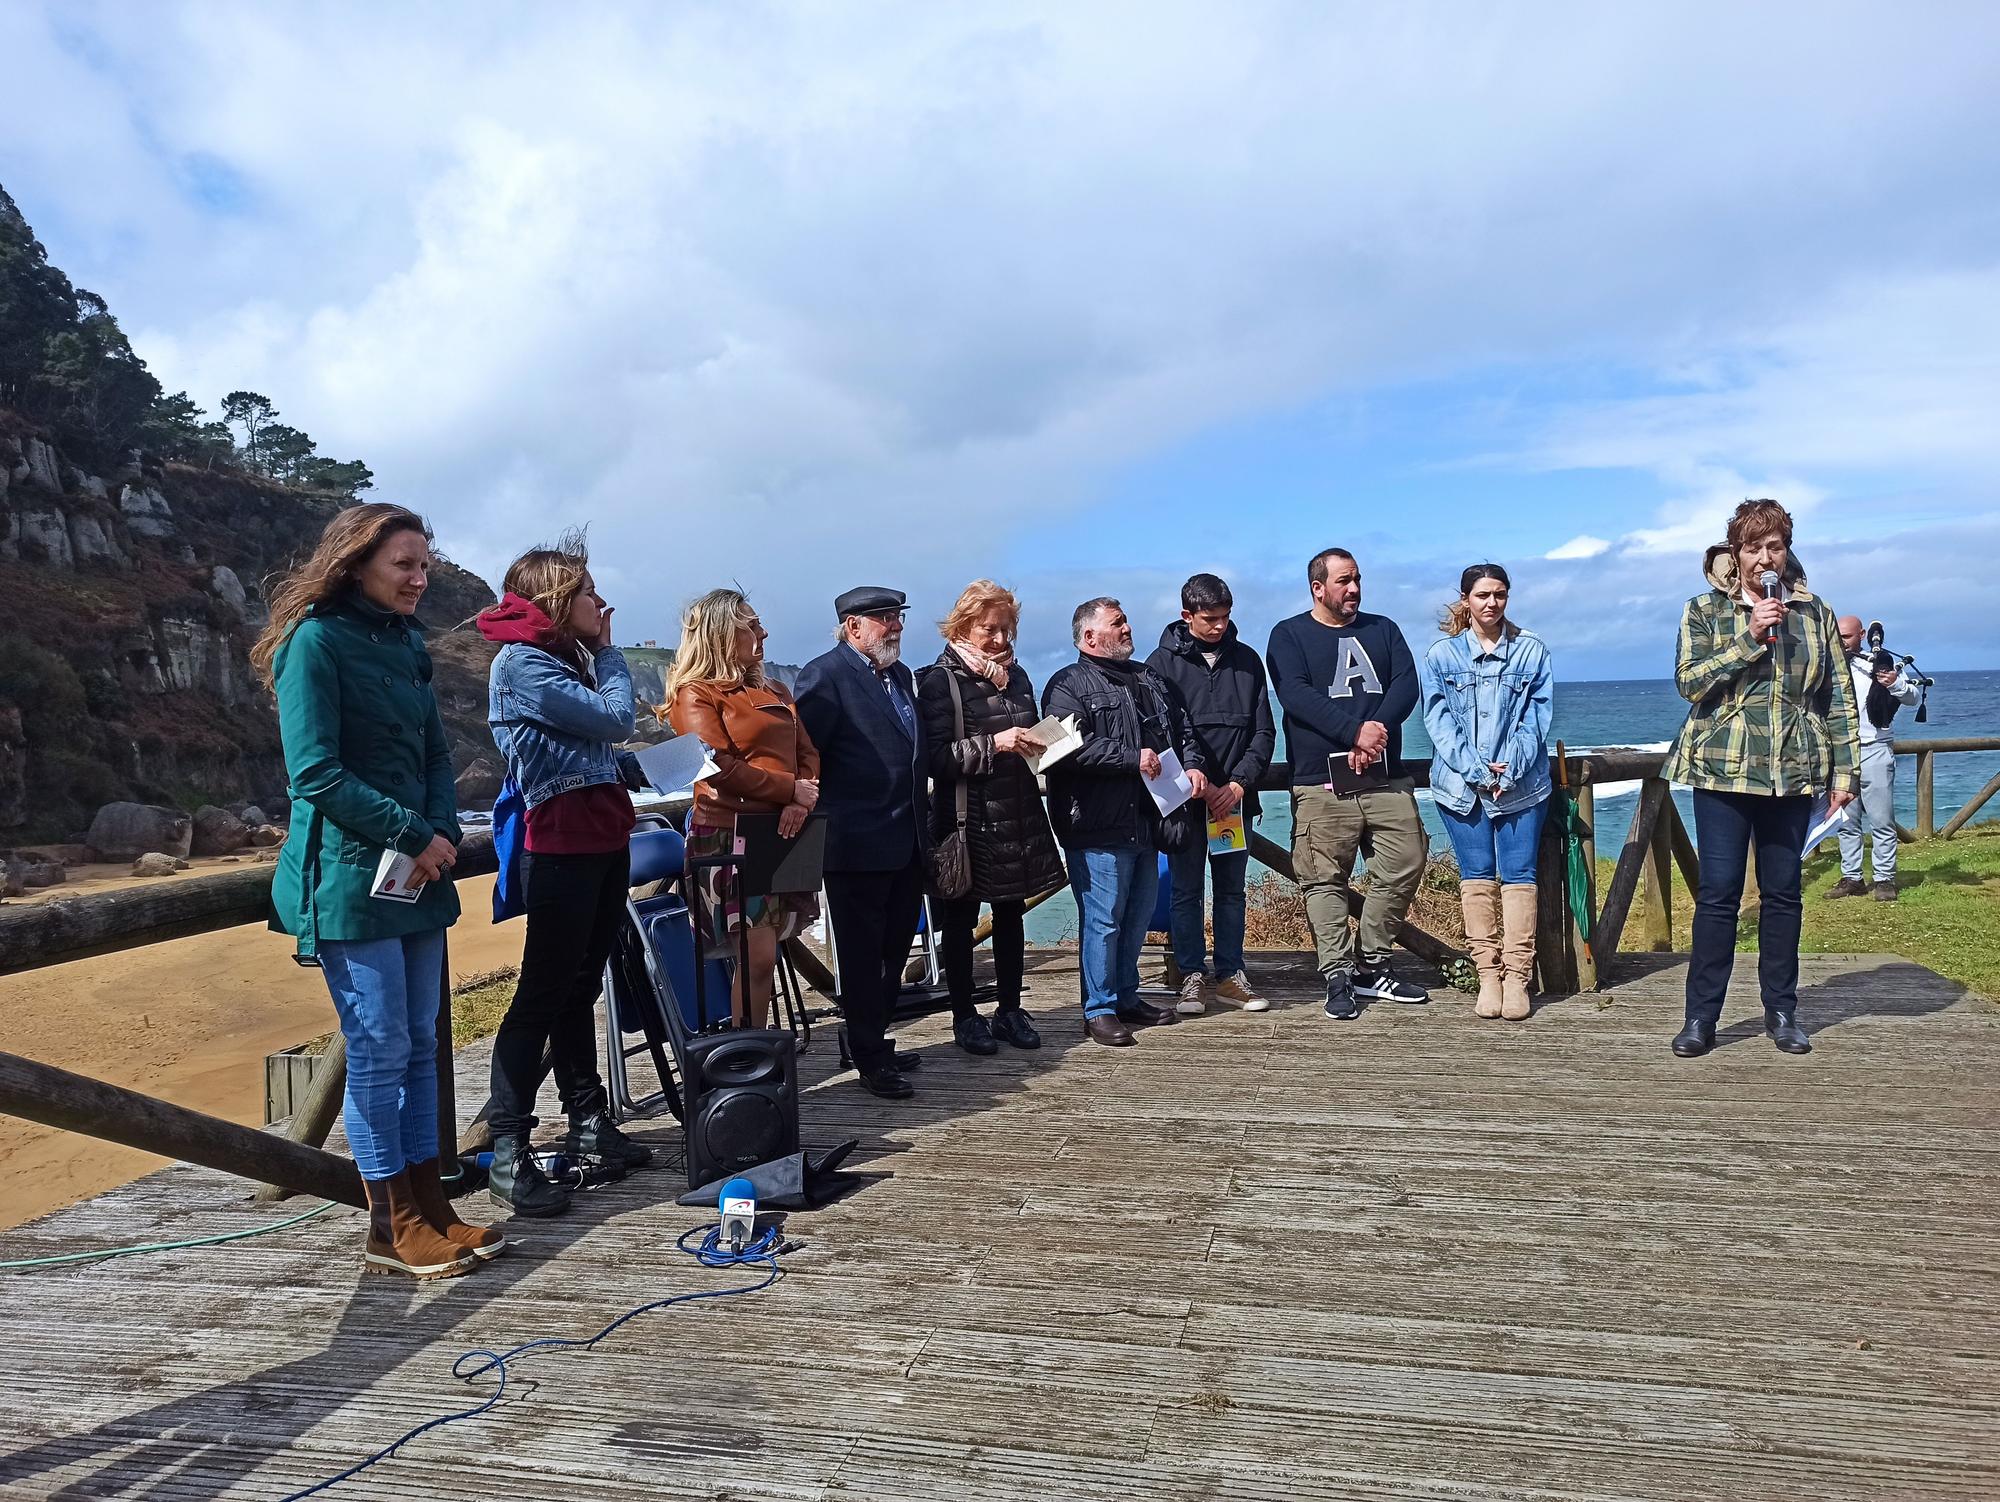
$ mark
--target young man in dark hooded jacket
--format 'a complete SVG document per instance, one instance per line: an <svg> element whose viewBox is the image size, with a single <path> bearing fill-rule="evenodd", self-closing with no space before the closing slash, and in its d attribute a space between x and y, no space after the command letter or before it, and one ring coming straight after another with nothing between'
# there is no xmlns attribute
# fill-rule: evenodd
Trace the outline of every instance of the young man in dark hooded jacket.
<svg viewBox="0 0 2000 1502"><path fill-rule="evenodd" d="M1219 821L1240 810L1246 829L1261 811L1256 785L1270 764L1276 740L1265 669L1256 651L1240 640L1231 618L1233 598L1226 582L1212 573L1196 573L1181 587L1182 618L1167 625L1146 664L1180 690L1211 773L1206 800L1210 817ZM1268 1002L1256 994L1245 972L1243 956L1248 848L1212 853L1205 838L1170 856L1172 943L1182 978L1177 1010L1185 1015L1200 1015L1211 995L1250 1012L1267 1010ZM1203 917L1204 871L1213 887L1213 971Z"/></svg>

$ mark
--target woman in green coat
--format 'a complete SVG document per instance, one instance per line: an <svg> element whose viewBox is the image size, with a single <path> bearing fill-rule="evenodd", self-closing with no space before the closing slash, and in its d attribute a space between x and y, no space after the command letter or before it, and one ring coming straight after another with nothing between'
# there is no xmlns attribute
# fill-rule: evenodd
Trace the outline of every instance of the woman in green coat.
<svg viewBox="0 0 2000 1502"><path fill-rule="evenodd" d="M436 1058L445 930L460 913L450 874L460 838L450 751L431 684L432 667L415 614L431 567L429 530L422 518L396 505L373 503L344 509L330 523L310 558L271 592L271 621L250 655L254 667L275 690L293 814L272 887L273 927L296 936L300 960L322 968L348 1049L343 1123L370 1201L364 1268L425 1278L457 1275L502 1249L500 1233L460 1222L439 1184ZM410 858L401 883L415 898L374 894L393 854Z"/></svg>

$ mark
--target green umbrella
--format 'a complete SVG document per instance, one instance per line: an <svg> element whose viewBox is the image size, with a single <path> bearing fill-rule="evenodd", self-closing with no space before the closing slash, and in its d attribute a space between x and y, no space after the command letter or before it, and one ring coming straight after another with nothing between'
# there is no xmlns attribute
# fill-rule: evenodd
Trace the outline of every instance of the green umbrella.
<svg viewBox="0 0 2000 1502"><path fill-rule="evenodd" d="M1568 904L1578 933L1584 937L1587 953L1593 925L1589 902L1592 876L1583 842L1595 833L1584 820L1568 787L1558 785L1552 793L1549 817L1564 848L1566 863Z"/></svg>

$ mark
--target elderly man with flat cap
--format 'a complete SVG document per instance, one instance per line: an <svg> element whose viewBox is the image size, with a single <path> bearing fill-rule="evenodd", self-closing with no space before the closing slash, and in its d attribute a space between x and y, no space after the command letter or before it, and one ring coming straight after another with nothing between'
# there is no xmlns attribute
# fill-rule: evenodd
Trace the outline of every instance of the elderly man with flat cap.
<svg viewBox="0 0 2000 1502"><path fill-rule="evenodd" d="M861 586L842 593L834 603L840 623L835 647L805 665L795 689L798 712L822 762L818 811L829 819L823 880L839 973L840 1000L849 1051L864 1088L886 1099L906 1098L915 1092L905 1073L919 1062L917 1055L897 1052L885 1033L918 925L924 889L926 810L926 752L913 675L899 660L906 598L902 591Z"/></svg>

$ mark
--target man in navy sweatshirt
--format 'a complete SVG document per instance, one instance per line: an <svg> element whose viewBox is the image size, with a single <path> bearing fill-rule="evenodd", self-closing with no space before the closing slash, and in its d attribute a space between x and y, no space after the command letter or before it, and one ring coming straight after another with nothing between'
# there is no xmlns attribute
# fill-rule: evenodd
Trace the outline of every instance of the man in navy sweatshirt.
<svg viewBox="0 0 2000 1502"><path fill-rule="evenodd" d="M1410 779L1398 775L1402 723L1419 703L1418 675L1402 631L1387 617L1360 612L1361 574L1349 552L1333 547L1315 555L1308 565L1312 610L1279 622L1271 634L1265 661L1281 707L1292 772L1293 860L1326 983L1325 1015L1340 1021L1358 1017L1363 996L1417 1005L1428 1000L1428 992L1394 977L1389 963L1395 935L1406 915L1424 869L1427 846ZM1349 887L1357 851L1365 856L1370 880L1359 922L1359 958L1349 928Z"/></svg>

